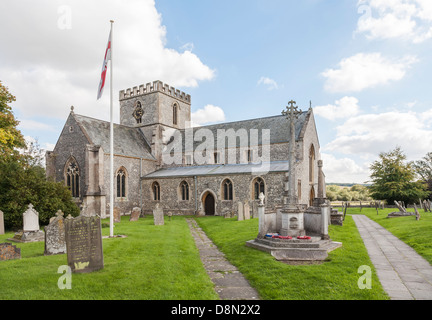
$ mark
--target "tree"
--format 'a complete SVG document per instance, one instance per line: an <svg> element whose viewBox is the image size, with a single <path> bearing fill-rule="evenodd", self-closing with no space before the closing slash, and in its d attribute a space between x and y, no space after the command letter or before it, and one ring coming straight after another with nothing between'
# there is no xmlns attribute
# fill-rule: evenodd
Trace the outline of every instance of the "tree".
<svg viewBox="0 0 432 320"><path fill-rule="evenodd" d="M412 162L412 165L416 173L420 176L423 181L427 183L428 187L429 195L429 199L431 199L432 201L432 152L430 152L421 160Z"/></svg>
<svg viewBox="0 0 432 320"><path fill-rule="evenodd" d="M393 204L394 200L403 201L407 204L410 203L415 203L420 198L427 196L426 185L420 181L415 181L415 172L411 163L406 163L406 156L398 146L395 149L387 153L380 153L379 158L381 158L370 165L372 184L370 188L370 193L373 198L377 200L386 200L388 204Z"/></svg>
<svg viewBox="0 0 432 320"><path fill-rule="evenodd" d="M12 108L8 104L12 103L16 99L13 95L9 93L8 88L2 85L0 80L0 161L5 161L10 158L15 158L19 157L19 153L17 148L25 148L26 146L24 137L21 133L17 128L19 122L15 118L12 112Z"/></svg>

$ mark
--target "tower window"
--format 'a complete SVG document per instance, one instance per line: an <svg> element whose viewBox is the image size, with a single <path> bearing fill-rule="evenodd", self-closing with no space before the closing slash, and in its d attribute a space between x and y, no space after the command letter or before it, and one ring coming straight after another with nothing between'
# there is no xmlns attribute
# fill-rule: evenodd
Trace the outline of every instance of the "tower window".
<svg viewBox="0 0 432 320"><path fill-rule="evenodd" d="M177 125L178 123L178 106L179 105L175 104L173 106L173 125Z"/></svg>

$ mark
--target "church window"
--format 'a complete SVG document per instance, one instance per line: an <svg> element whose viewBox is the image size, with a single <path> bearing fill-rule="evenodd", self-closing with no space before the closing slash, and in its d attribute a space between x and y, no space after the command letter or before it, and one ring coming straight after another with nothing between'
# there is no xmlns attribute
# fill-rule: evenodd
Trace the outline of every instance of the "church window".
<svg viewBox="0 0 432 320"><path fill-rule="evenodd" d="M67 187L71 190L72 196L74 198L78 198L79 196L79 192L80 188L79 179L80 175L79 168L76 161L72 158L68 163L66 169L66 183Z"/></svg>
<svg viewBox="0 0 432 320"><path fill-rule="evenodd" d="M309 156L309 182L312 183L314 182L314 173L315 167L314 169L315 159L315 150L313 144L310 149Z"/></svg>
<svg viewBox="0 0 432 320"><path fill-rule="evenodd" d="M154 182L152 186L153 198L156 201L160 201L160 186L158 182Z"/></svg>
<svg viewBox="0 0 432 320"><path fill-rule="evenodd" d="M178 123L178 106L179 105L175 104L173 106L173 125L177 125Z"/></svg>
<svg viewBox="0 0 432 320"><path fill-rule="evenodd" d="M250 162L248 163L252 162L252 151L253 150L249 149L247 151L247 162Z"/></svg>
<svg viewBox="0 0 432 320"><path fill-rule="evenodd" d="M117 173L117 197L120 198L125 198L126 196L126 180L127 176L126 175L126 171L124 168L120 168Z"/></svg>
<svg viewBox="0 0 432 320"><path fill-rule="evenodd" d="M190 200L189 199L189 186L187 182L185 181L184 181L180 184L181 200L186 201Z"/></svg>
<svg viewBox="0 0 432 320"><path fill-rule="evenodd" d="M142 117L144 113L144 111L142 107L142 105L140 101L137 101L135 105L135 110L134 108L133 114L132 114L135 119L138 125L142 123Z"/></svg>
<svg viewBox="0 0 432 320"><path fill-rule="evenodd" d="M260 192L261 193L265 194L265 186L264 182L262 178L256 178L253 185L254 187L254 199L257 200L259 199Z"/></svg>
<svg viewBox="0 0 432 320"><path fill-rule="evenodd" d="M229 179L225 179L223 183L223 199L226 200L233 200L233 187L232 183Z"/></svg>

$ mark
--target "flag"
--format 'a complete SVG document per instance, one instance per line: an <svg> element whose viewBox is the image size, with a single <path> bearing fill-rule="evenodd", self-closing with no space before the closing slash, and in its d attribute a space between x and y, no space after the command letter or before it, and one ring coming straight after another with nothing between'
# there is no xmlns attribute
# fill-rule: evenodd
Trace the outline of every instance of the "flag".
<svg viewBox="0 0 432 320"><path fill-rule="evenodd" d="M101 77L98 90L97 99L98 100L101 98L105 84L106 75L107 71L107 65L109 60L111 60L111 32L110 32L107 46L103 63L102 68Z"/></svg>

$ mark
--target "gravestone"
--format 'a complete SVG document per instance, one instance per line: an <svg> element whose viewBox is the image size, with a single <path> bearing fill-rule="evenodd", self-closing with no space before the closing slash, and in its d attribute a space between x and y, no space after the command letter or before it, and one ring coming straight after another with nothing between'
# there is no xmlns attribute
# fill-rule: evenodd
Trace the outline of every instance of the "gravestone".
<svg viewBox="0 0 432 320"><path fill-rule="evenodd" d="M45 233L45 248L44 255L48 255L65 254L66 252L65 228L64 221L64 214L60 209L56 214L56 216L51 218L49 225L44 227Z"/></svg>
<svg viewBox="0 0 432 320"><path fill-rule="evenodd" d="M114 207L113 212L114 223L118 223L121 222L121 215L120 208L116 207Z"/></svg>
<svg viewBox="0 0 432 320"><path fill-rule="evenodd" d="M21 249L16 247L17 246L10 244L12 243L0 243L0 261L3 261L15 259L21 259Z"/></svg>
<svg viewBox="0 0 432 320"><path fill-rule="evenodd" d="M39 229L39 213L34 209L32 204L29 204L27 210L23 214L23 230L16 233L13 238L7 239L16 242L37 242L45 240L44 232Z"/></svg>
<svg viewBox="0 0 432 320"><path fill-rule="evenodd" d="M238 221L243 221L244 219L244 215L243 206L242 202L238 202Z"/></svg>
<svg viewBox="0 0 432 320"><path fill-rule="evenodd" d="M251 218L258 218L258 203L257 201L253 201L252 204L252 214Z"/></svg>
<svg viewBox="0 0 432 320"><path fill-rule="evenodd" d="M249 202L247 201L245 201L244 205L243 209L244 207L244 219L246 220L250 220L250 209Z"/></svg>
<svg viewBox="0 0 432 320"><path fill-rule="evenodd" d="M98 270L104 268L102 244L101 221L99 216L93 216L91 217L79 216L73 219L70 215L64 220L65 224L65 233L67 257L68 264L72 271L76 273L86 273Z"/></svg>
<svg viewBox="0 0 432 320"><path fill-rule="evenodd" d="M155 208L153 211L154 221L154 225L164 225L164 215L163 208L160 208L159 203L157 203Z"/></svg>
<svg viewBox="0 0 432 320"><path fill-rule="evenodd" d="M130 217L130 220L128 221L138 221L141 214L141 209L138 207L134 207L132 210Z"/></svg>
<svg viewBox="0 0 432 320"><path fill-rule="evenodd" d="M4 226L4 215L2 211L0 209L0 235L3 235L5 233Z"/></svg>

